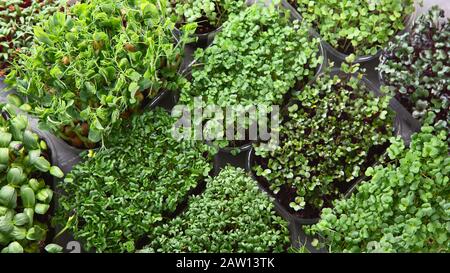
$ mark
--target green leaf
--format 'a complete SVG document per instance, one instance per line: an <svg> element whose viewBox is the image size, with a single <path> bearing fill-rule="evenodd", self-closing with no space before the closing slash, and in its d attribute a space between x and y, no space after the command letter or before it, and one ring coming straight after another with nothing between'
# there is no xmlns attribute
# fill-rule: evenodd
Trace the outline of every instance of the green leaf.
<svg viewBox="0 0 450 273"><path fill-rule="evenodd" d="M50 170L51 166L47 159L43 158L45 157L39 156L41 157L36 158L32 163L35 168L42 172L48 172Z"/></svg>
<svg viewBox="0 0 450 273"><path fill-rule="evenodd" d="M130 103L135 103L136 101L135 97L136 93L139 89L139 85L135 82L131 82L133 83L130 83L129 87L130 97L131 95Z"/></svg>
<svg viewBox="0 0 450 273"><path fill-rule="evenodd" d="M37 214L43 215L46 214L50 206L50 205L47 204L37 203L35 206L34 212Z"/></svg>
<svg viewBox="0 0 450 273"><path fill-rule="evenodd" d="M28 218L28 227L31 227L33 225L34 221L34 208L25 208L24 211L25 215L26 214Z"/></svg>
<svg viewBox="0 0 450 273"><path fill-rule="evenodd" d="M17 242L13 242L8 245L6 253L23 253L24 251L23 247ZM3 250L2 251L4 254Z"/></svg>
<svg viewBox="0 0 450 273"><path fill-rule="evenodd" d="M46 252L51 253L62 253L63 249L62 247L56 244L52 244L54 243L50 244L49 244L45 246L45 248Z"/></svg>
<svg viewBox="0 0 450 273"><path fill-rule="evenodd" d="M57 79L61 79L63 76L63 72L58 65L55 65L50 71L50 75L55 78Z"/></svg>
<svg viewBox="0 0 450 273"><path fill-rule="evenodd" d="M36 195L36 199L46 204L49 204L52 199L53 195L53 191L52 190L48 188L43 188L45 189L41 189Z"/></svg>
<svg viewBox="0 0 450 273"><path fill-rule="evenodd" d="M42 43L49 45L53 45L53 41L51 40L49 36L42 28L37 26L34 30L34 35L37 39L39 41Z"/></svg>
<svg viewBox="0 0 450 273"><path fill-rule="evenodd" d="M43 229L37 225L34 226L28 230L26 237L27 240L36 241L40 241L45 239L46 234L46 230Z"/></svg>
<svg viewBox="0 0 450 273"><path fill-rule="evenodd" d="M4 185L0 190L0 204L11 209L16 208L17 204L17 194L16 189L8 185Z"/></svg>
<svg viewBox="0 0 450 273"><path fill-rule="evenodd" d="M95 41L102 41L107 42L109 38L108 39L108 35L104 32L95 32L93 35L94 42Z"/></svg>
<svg viewBox="0 0 450 273"><path fill-rule="evenodd" d="M8 94L7 99L9 103L17 107L20 107L23 103L22 99L16 94Z"/></svg>
<svg viewBox="0 0 450 273"><path fill-rule="evenodd" d="M4 165L8 165L9 163L10 158L9 155L9 149L7 148L0 148L0 164Z"/></svg>
<svg viewBox="0 0 450 273"><path fill-rule="evenodd" d="M11 232L10 236L15 240L16 240L20 241L25 239L27 232L26 228L14 226L13 230Z"/></svg>
<svg viewBox="0 0 450 273"><path fill-rule="evenodd" d="M32 150L39 149L39 139L38 135L28 130L25 130L24 132L23 139L23 143L26 149L28 150Z"/></svg>
<svg viewBox="0 0 450 273"><path fill-rule="evenodd" d="M89 93L95 95L96 93L96 89L95 85L90 82L86 82L84 83L86 88Z"/></svg>
<svg viewBox="0 0 450 273"><path fill-rule="evenodd" d="M19 213L15 215L13 221L14 225L18 226L22 226L27 224L29 222L29 218L28 218L27 214L23 213ZM26 231L25 232L26 234Z"/></svg>
<svg viewBox="0 0 450 273"><path fill-rule="evenodd" d="M102 135L101 131L95 128L93 130L92 127L89 131L89 135L88 136L89 140L93 142L93 143L97 143L97 142L101 141L102 137Z"/></svg>
<svg viewBox="0 0 450 273"><path fill-rule="evenodd" d="M365 175L368 176L373 176L374 174L375 173L373 168L372 167L368 167L365 172Z"/></svg>
<svg viewBox="0 0 450 273"><path fill-rule="evenodd" d="M7 174L7 182L10 184L15 185L19 185L26 180L26 176L24 173L22 168L20 167L12 167L14 168L10 168Z"/></svg>
<svg viewBox="0 0 450 273"><path fill-rule="evenodd" d="M0 132L0 147L6 147L4 148L8 147L12 139L12 134L4 132Z"/></svg>
<svg viewBox="0 0 450 273"><path fill-rule="evenodd" d="M14 228L14 224L13 226L12 220L9 219L4 216L2 217L0 217L0 233L2 233L6 235L10 235Z"/></svg>
<svg viewBox="0 0 450 273"><path fill-rule="evenodd" d="M55 166L52 166L50 169L50 174L58 178L63 178L64 176L64 174L59 167Z"/></svg>
<svg viewBox="0 0 450 273"><path fill-rule="evenodd" d="M20 197L21 195L22 205L26 208L34 208L35 202L35 194L33 190L30 186L26 185L23 185L20 190Z"/></svg>
<svg viewBox="0 0 450 273"><path fill-rule="evenodd" d="M351 64L355 62L356 58L357 57L353 54L350 54L349 56L345 58L345 61L349 64Z"/></svg>
<svg viewBox="0 0 450 273"><path fill-rule="evenodd" d="M2 233L0 233L0 245L6 245L11 241L10 237ZM5 252L0 252L3 253Z"/></svg>
<svg viewBox="0 0 450 273"><path fill-rule="evenodd" d="M38 180L34 178L31 178L28 183L30 187L31 187L34 192L38 191L41 187L41 186Z"/></svg>

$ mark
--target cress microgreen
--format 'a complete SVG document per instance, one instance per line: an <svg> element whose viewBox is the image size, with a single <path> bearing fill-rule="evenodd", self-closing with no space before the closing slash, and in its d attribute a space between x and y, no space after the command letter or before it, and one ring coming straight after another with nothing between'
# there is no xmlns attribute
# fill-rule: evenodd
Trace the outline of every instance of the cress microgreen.
<svg viewBox="0 0 450 273"><path fill-rule="evenodd" d="M432 127L424 127L421 132L413 135L410 148L406 147L401 138L393 138L391 146L388 150L389 160L384 166L378 165L365 171L370 180L359 185L355 193L350 198L336 201L333 209L323 209L320 222L308 229L308 233L319 235L323 239L321 243L327 245L334 252L448 252L450 243L449 228L450 186L449 188L450 161L446 131L441 131L437 134Z"/></svg>
<svg viewBox="0 0 450 273"><path fill-rule="evenodd" d="M273 203L267 195L258 188L256 181L252 180L244 170L228 166L221 170L217 177L208 179L205 191L201 194L190 198L188 206L183 214L160 227L156 228L154 233L149 236L151 243L140 252L210 252L214 253L259 252L284 252L289 244L289 236L288 223L276 214Z"/></svg>
<svg viewBox="0 0 450 273"><path fill-rule="evenodd" d="M305 21L311 24L330 45L342 53L349 54L353 53L357 55L374 55L387 44L387 42L399 32L405 28L405 18L413 13L415 9L414 0L381 0L377 1L365 0L289 0L298 10Z"/></svg>
<svg viewBox="0 0 450 273"><path fill-rule="evenodd" d="M256 4L249 7L225 23L222 30L216 37L212 45L205 49L197 49L195 56L196 62L192 69L192 84L183 88L180 101L191 106L193 97L201 95L205 104L213 104L222 107L233 105L254 105L263 104L267 106L282 103L285 95L299 82L305 83L315 75L316 69L323 60L319 53L319 40L309 37L308 28L296 22L292 22L288 11L274 6L266 7Z"/></svg>
<svg viewBox="0 0 450 273"><path fill-rule="evenodd" d="M137 242L146 235L152 233L154 228L177 209L178 205L186 198L188 193L206 179L212 168L212 151L207 145L197 141L176 141L171 134L171 127L175 120L166 111L159 109L134 116L114 132L106 142L107 147L85 157L83 162L75 166L59 186L67 194L60 197L57 223L64 227L74 212L74 218L68 226L78 240L83 240L87 249L93 249L99 252L134 252Z"/></svg>
<svg viewBox="0 0 450 273"><path fill-rule="evenodd" d="M204 107L208 105L214 105L224 109L231 106L236 107L237 112L245 112L252 107L269 107L283 104L295 86L299 88L314 77L318 68L323 61L323 56L319 56L319 40L310 36L308 28L297 21L292 21L289 12L285 9L273 5L266 7L259 4L255 4L245 9L238 14L232 17L223 25L223 29L216 36L212 45L205 49L198 49L195 54L195 63L192 68L192 82L184 87L181 92L180 103L191 106L194 104L194 98L200 97ZM215 127L211 125L211 131L207 133L220 148L231 144L215 136ZM220 115L210 119L203 117L202 122L213 119L221 119ZM245 121L245 129L255 120ZM233 141L230 146L238 146L238 141ZM227 125L235 121L226 119ZM244 136L236 134L236 139L240 139Z"/></svg>

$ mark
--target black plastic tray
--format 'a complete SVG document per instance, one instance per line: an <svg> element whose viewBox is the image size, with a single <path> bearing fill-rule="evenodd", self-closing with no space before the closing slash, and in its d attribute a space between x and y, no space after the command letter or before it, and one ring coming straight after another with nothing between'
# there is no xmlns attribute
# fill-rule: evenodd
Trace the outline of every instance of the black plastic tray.
<svg viewBox="0 0 450 273"><path fill-rule="evenodd" d="M399 136L407 143L409 143L411 135L411 131L417 131L420 129L420 125L395 98L391 98L389 108L395 113L395 117L393 119L393 128L395 136ZM278 200L274 200L283 211L283 213L289 215L294 223L298 226L316 224L320 219L318 218L313 218L309 219L305 218L301 218L289 212L289 210L281 205ZM246 163L247 164L246 169L257 182L258 180L252 169L256 165L255 160L257 157L254 153L254 149L251 149L247 155L248 157ZM377 96L382 96L381 91L364 76L360 81L363 84L372 92ZM350 196L360 182L366 181L366 177L360 177L353 182L349 189L345 192L344 196ZM328 73L333 76L336 75L347 76L340 69L334 68ZM274 196L269 190L268 194ZM357 75L353 75L352 77L357 77ZM262 186L260 187L266 191ZM376 165L377 163L372 164Z"/></svg>

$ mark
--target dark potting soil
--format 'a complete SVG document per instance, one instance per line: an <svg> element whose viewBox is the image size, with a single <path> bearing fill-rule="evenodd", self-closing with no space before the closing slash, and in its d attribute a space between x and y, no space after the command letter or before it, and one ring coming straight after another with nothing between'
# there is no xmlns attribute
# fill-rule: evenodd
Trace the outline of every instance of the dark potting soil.
<svg viewBox="0 0 450 273"><path fill-rule="evenodd" d="M198 25L195 33L198 34L205 34L211 32L212 32L217 29L215 26L211 25L207 18L205 17L203 17L197 21Z"/></svg>
<svg viewBox="0 0 450 273"><path fill-rule="evenodd" d="M229 141L230 145L229 147L232 148L238 148L251 143L251 141L247 140L233 140L234 141ZM246 139L247 139L248 135L248 130L246 130Z"/></svg>
<svg viewBox="0 0 450 273"><path fill-rule="evenodd" d="M288 3L297 10L298 10L298 5L297 0L288 0Z"/></svg>
<svg viewBox="0 0 450 273"><path fill-rule="evenodd" d="M350 40L346 39L342 39L338 41L338 47L335 49L341 53L346 54L344 55L349 55L355 53L355 49Z"/></svg>

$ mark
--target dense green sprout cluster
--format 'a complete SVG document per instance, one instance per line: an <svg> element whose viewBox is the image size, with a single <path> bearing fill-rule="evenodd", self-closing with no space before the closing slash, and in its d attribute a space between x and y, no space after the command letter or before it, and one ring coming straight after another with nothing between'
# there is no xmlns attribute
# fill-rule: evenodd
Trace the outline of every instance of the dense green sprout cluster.
<svg viewBox="0 0 450 273"><path fill-rule="evenodd" d="M155 229L154 233L149 236L151 243L141 252L211 252L215 253L242 252L246 253L261 252L281 252L285 250L289 243L288 223L275 213L273 202L242 169L231 167L225 167L217 177L208 179L206 189L201 195L193 196L189 201L188 207L184 213L166 224Z"/></svg>
<svg viewBox="0 0 450 273"><path fill-rule="evenodd" d="M449 229L450 189L449 185L450 165L450 160L446 133L442 130L437 136L432 127L424 127L421 133L413 135L410 149L406 148L403 142L399 139L393 139L388 154L390 160L386 166L379 165L373 168L369 168L365 173L372 178L357 188L357 193L346 199L335 202L334 209L323 209L320 222L310 228L309 232L320 235L332 252L448 252L450 247Z"/></svg>
<svg viewBox="0 0 450 273"><path fill-rule="evenodd" d="M45 20L55 12L64 7L66 1L54 0L2 0L0 3L0 77L7 73L8 67L14 60L19 53L28 54L33 43L33 27Z"/></svg>
<svg viewBox="0 0 450 273"><path fill-rule="evenodd" d="M296 6L302 17L305 21L313 25L318 31L325 41L342 53L348 54L353 53L357 55L374 55L385 46L392 37L405 28L405 19L415 11L414 0L383 0L379 1L357 0L290 0Z"/></svg>
<svg viewBox="0 0 450 273"><path fill-rule="evenodd" d="M196 63L193 67L192 76L192 84L182 90L180 102L191 105L194 97L201 96L205 104L214 105L221 107L240 104L245 105L270 105L282 103L285 95L299 82L306 82L315 75L316 69L323 60L319 55L319 41L310 37L308 33L308 28L296 22L291 22L289 12L273 6L266 7L256 4L229 19L224 25L222 30L216 37L213 44L204 50L200 49L196 52Z"/></svg>
<svg viewBox="0 0 450 273"><path fill-rule="evenodd" d="M160 224L163 219L175 211L191 191L206 179L212 168L210 148L201 142L191 141L178 142L171 136L171 127L174 121L164 110L159 109L134 117L119 129L105 143L108 149L102 149L73 168L60 187L66 194L59 199L60 206L58 223L64 226L73 212L75 217L70 228L76 238L86 243L87 250L93 248L99 252L133 252L137 241L153 231L154 227Z"/></svg>
<svg viewBox="0 0 450 273"><path fill-rule="evenodd" d="M326 205L323 198L327 196L335 197L340 195L338 184L352 181L363 174L368 163L368 157L376 158L376 154L370 154L371 148L386 143L392 133L392 114L388 107L390 98L388 95L379 97L360 80L361 75L356 76L342 72L333 76L328 73L321 75L314 84L307 86L295 96L296 101L289 107L288 116L280 130L280 146L268 151L265 146L256 146L256 154L260 156L266 161L265 165L255 165L255 169L257 175L264 178L270 183L270 187L276 194L284 187L293 187L297 193L290 202L290 206L297 211L304 209L307 204L319 209ZM343 68L349 72L356 72L358 67L344 64Z"/></svg>

